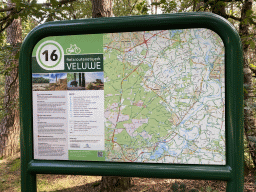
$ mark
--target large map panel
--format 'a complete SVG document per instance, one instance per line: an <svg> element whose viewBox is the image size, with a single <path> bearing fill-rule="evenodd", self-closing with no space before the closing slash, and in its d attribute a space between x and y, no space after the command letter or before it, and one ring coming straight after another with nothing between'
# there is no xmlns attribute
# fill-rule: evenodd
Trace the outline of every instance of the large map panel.
<svg viewBox="0 0 256 192"><path fill-rule="evenodd" d="M182 30L170 30L138 32L103 34L103 40L105 99L104 103L105 127L105 161L131 162L166 163L191 164L213 164L222 165L226 164L225 139L225 79L224 62L225 50L221 38L213 31L206 29L186 29Z"/></svg>

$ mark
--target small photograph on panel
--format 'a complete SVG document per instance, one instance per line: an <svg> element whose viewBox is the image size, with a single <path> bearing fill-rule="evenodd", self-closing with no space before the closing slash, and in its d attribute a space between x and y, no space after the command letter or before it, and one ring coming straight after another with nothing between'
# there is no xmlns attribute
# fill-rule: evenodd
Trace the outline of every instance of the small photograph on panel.
<svg viewBox="0 0 256 192"><path fill-rule="evenodd" d="M68 73L67 76L67 89L70 90L85 90L85 73Z"/></svg>
<svg viewBox="0 0 256 192"><path fill-rule="evenodd" d="M48 91L50 86L49 74L32 74L32 90L35 91Z"/></svg>
<svg viewBox="0 0 256 192"><path fill-rule="evenodd" d="M85 83L86 85L86 90L104 90L104 72L87 72L86 75Z"/></svg>
<svg viewBox="0 0 256 192"><path fill-rule="evenodd" d="M54 91L67 90L67 74L65 73L50 73L49 76L49 81L50 79L49 85L50 83L49 90L50 91Z"/></svg>

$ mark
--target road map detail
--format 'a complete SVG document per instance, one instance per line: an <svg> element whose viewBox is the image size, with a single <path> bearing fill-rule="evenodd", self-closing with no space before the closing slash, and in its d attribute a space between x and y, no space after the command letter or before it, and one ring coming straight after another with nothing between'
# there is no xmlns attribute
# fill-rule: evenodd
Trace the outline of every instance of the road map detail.
<svg viewBox="0 0 256 192"><path fill-rule="evenodd" d="M103 34L104 73L104 89L105 143L105 161L132 162L162 163L226 165L225 150L225 92L224 45L220 37L213 31L206 29L186 29L182 30L172 30Z"/></svg>

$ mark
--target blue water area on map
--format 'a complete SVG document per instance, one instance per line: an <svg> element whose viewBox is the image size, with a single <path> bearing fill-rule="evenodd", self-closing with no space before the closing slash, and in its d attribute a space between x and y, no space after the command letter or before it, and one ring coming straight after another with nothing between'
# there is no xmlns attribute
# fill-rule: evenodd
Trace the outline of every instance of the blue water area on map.
<svg viewBox="0 0 256 192"><path fill-rule="evenodd" d="M209 61L209 57L208 53L209 53L208 51L205 57L205 61L207 65Z"/></svg>
<svg viewBox="0 0 256 192"><path fill-rule="evenodd" d="M165 69L163 72L163 74L167 74L167 77L166 78L170 76L170 75L174 75L175 73L175 71L171 69Z"/></svg>
<svg viewBox="0 0 256 192"><path fill-rule="evenodd" d="M206 41L208 40L203 39L200 35L196 34L195 35L196 39L198 39L198 41L199 41L203 44L207 46L211 46L207 49L207 52L205 56L205 60L206 64L209 64L209 53L212 47L210 43L208 42ZM211 67L212 69L213 65L211 65ZM198 54L196 53L195 53L196 55Z"/></svg>
<svg viewBox="0 0 256 192"><path fill-rule="evenodd" d="M168 145L167 147L166 143L159 143L158 147L154 154L150 156L150 159L153 160L157 159L163 155L164 151L168 151Z"/></svg>
<svg viewBox="0 0 256 192"><path fill-rule="evenodd" d="M195 109L192 108L191 111L195 110L194 111L194 112L190 114L187 118L183 119L181 123L179 124L182 125L188 120L192 118L190 117L193 116L197 111L201 110L201 108L205 105L202 104Z"/></svg>
<svg viewBox="0 0 256 192"><path fill-rule="evenodd" d="M171 33L171 39L176 33L181 32L183 31L181 30L172 30L170 31Z"/></svg>
<svg viewBox="0 0 256 192"><path fill-rule="evenodd" d="M175 152L177 151L171 151L170 149L169 153L170 155L176 157L180 155L182 153L183 149L185 149L189 147L189 145L187 141L183 138L183 141L181 145L182 145L182 150L179 150L179 153ZM182 139L182 137L179 137L179 139Z"/></svg>
<svg viewBox="0 0 256 192"><path fill-rule="evenodd" d="M180 128L180 135L186 138L186 140L190 140L188 141L195 140L199 135L199 128L196 126L193 127L193 128L189 130L182 128ZM194 134L191 134L192 133Z"/></svg>
<svg viewBox="0 0 256 192"><path fill-rule="evenodd" d="M172 156L177 156L177 152L173 151L169 151L169 154Z"/></svg>

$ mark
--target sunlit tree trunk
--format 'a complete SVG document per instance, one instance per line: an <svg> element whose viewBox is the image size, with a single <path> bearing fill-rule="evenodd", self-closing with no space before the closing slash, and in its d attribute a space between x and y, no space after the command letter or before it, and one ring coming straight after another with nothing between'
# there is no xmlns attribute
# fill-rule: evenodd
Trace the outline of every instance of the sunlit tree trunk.
<svg viewBox="0 0 256 192"><path fill-rule="evenodd" d="M10 71L5 77L5 92L4 105L6 114L1 122L0 127L0 156L6 157L14 155L19 149L19 137L20 129L18 103L19 93L18 70L18 60L16 56L19 50L20 45L22 41L22 31L21 22L20 18L13 20L12 24L7 28L7 43L11 48L11 49L6 56L7 57L6 70ZM8 0L8 5L13 6L11 0Z"/></svg>
<svg viewBox="0 0 256 192"><path fill-rule="evenodd" d="M252 109L251 109L253 93L254 89L253 90L252 72L249 66L248 59L249 44L245 43L247 42L250 34L249 33L249 28L250 26L248 22L245 22L246 19L248 19L247 13L252 10L252 0L245 0L242 7L241 14L241 18L242 22L240 22L239 27L239 33L242 38L243 49L244 57L244 66L243 70L244 74L244 86L246 90L244 93L244 101L245 105L244 112L244 124L245 134L248 141L248 136L250 137L254 137L256 136L256 132L253 113ZM253 142L249 142L249 148L251 156L255 166L256 166L255 146Z"/></svg>
<svg viewBox="0 0 256 192"><path fill-rule="evenodd" d="M110 0L92 0L92 17L94 18L107 17L111 17L112 15L112 1Z"/></svg>
<svg viewBox="0 0 256 192"><path fill-rule="evenodd" d="M116 191L116 187L120 189L120 188L124 189L128 189L130 186L131 180L132 179L128 177L128 178L112 176L104 176L102 177L101 186L101 191ZM111 0L92 0L92 17L94 18L107 17L111 17L112 15L112 9Z"/></svg>
<svg viewBox="0 0 256 192"><path fill-rule="evenodd" d="M244 89L245 87L244 96L244 101L245 105L244 110L244 127L245 135L248 141L248 137L255 137L256 135L256 131L254 122L254 118L252 108L250 107L252 104L253 90L252 72L249 65L248 60L248 55L249 47L248 40L250 37L249 28L250 30L250 25L251 23L249 22L248 13L253 10L252 9L252 5L253 1L251 0L245 0L242 4L241 11L241 15L240 17L241 19L239 23L239 34L242 40L243 51L244 59L243 69L244 75ZM210 2L210 4L212 8L212 12L227 18L226 9L225 4L221 3L217 0ZM253 142L249 142L249 146L250 154L251 154L254 165L256 166L256 162L255 149L256 149Z"/></svg>

